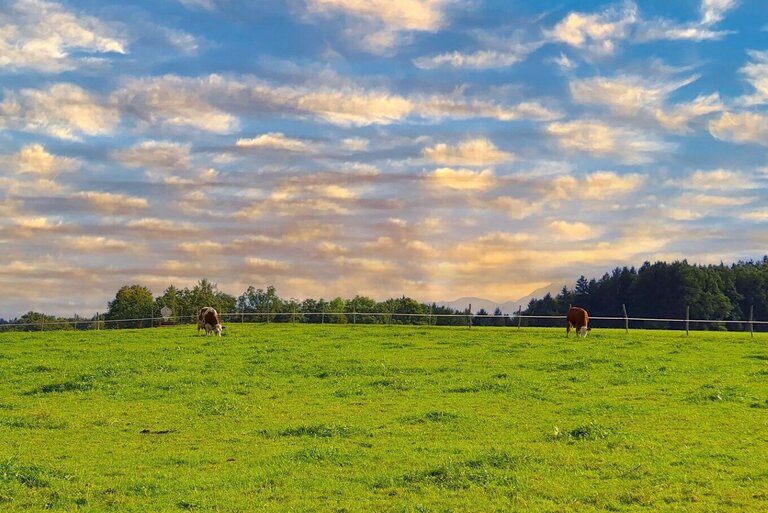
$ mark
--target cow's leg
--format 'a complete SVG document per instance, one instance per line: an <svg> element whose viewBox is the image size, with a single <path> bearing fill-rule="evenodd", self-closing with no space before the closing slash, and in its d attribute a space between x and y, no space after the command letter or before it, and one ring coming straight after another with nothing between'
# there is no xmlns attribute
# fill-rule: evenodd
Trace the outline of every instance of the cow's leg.
<svg viewBox="0 0 768 513"><path fill-rule="evenodd" d="M568 338L571 327L571 323L568 321L566 321L566 337Z"/></svg>

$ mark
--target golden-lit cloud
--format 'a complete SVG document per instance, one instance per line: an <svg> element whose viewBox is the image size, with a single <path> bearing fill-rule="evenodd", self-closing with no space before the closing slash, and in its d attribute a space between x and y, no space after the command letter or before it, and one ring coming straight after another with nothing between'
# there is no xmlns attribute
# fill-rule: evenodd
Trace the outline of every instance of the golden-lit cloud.
<svg viewBox="0 0 768 513"><path fill-rule="evenodd" d="M483 166L494 165L514 159L514 154L500 150L489 140L484 138L477 138L475 139L468 139L461 142L454 146L443 143L424 149L423 154L425 158L435 163L453 166Z"/></svg>
<svg viewBox="0 0 768 513"><path fill-rule="evenodd" d="M236 146L243 148L259 148L298 152L302 153L314 151L311 145L301 140L287 137L283 134L278 132L271 132L251 138L241 138L236 141Z"/></svg>
<svg viewBox="0 0 768 513"><path fill-rule="evenodd" d="M191 145L166 141L149 140L138 143L131 147L113 152L112 157L126 166L139 168L173 170L184 170L190 166L190 153Z"/></svg>
<svg viewBox="0 0 768 513"><path fill-rule="evenodd" d="M438 190L473 191L484 191L493 188L496 184L496 180L492 171L489 169L478 171L466 169L440 168L426 174L426 183L430 188Z"/></svg>
<svg viewBox="0 0 768 513"><path fill-rule="evenodd" d="M117 54L127 54L126 42L117 31L95 17L76 13L66 9L59 3L40 0L15 0L5 5L4 12L0 14L0 68L13 71L32 70L47 73L53 73L66 71L89 65L89 59L77 56L78 53Z"/></svg>
<svg viewBox="0 0 768 513"><path fill-rule="evenodd" d="M576 221L572 222L561 220L556 220L548 223L547 228L556 238L571 240L582 240L593 239L602 231L595 227L585 223Z"/></svg>
<svg viewBox="0 0 768 513"><path fill-rule="evenodd" d="M146 198L129 196L124 194L95 191L83 191L74 195L74 197L86 202L90 207L100 212L111 214L116 213L123 213L146 209L149 205Z"/></svg>
<svg viewBox="0 0 768 513"><path fill-rule="evenodd" d="M86 136L98 136L111 134L119 121L118 111L77 85L65 83L57 83L45 89L23 89L17 92L7 91L0 105L0 127L23 130L29 132L43 134L66 140L79 140Z"/></svg>
<svg viewBox="0 0 768 513"><path fill-rule="evenodd" d="M670 151L674 146L644 131L609 125L597 120L579 120L575 121L549 124L546 129L547 133L556 139L561 148L567 151L583 152L600 156L609 156L625 163L634 164L644 163L653 161L656 153Z"/></svg>
<svg viewBox="0 0 768 513"><path fill-rule="evenodd" d="M726 141L744 144L745 143L754 143L768 146L768 117L761 114L748 112L738 113L725 112L719 118L709 122L709 130L712 135L717 138Z"/></svg>
<svg viewBox="0 0 768 513"><path fill-rule="evenodd" d="M17 154L2 159L8 161L12 169L19 173L33 175L43 177L52 177L57 175L62 172L72 171L78 168L81 163L76 159L58 156L49 153L42 144L34 143L22 147Z"/></svg>

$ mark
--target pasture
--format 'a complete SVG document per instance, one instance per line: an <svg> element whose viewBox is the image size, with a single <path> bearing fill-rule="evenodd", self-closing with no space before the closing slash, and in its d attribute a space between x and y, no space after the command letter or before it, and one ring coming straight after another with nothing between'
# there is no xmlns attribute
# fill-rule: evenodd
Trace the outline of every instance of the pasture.
<svg viewBox="0 0 768 513"><path fill-rule="evenodd" d="M417 512L768 511L768 336L761 334L693 332L688 339L683 332L595 330L585 339L564 338L564 329L464 328L229 324L223 338L197 337L194 326L155 329L0 334L0 511L264 512Z"/></svg>

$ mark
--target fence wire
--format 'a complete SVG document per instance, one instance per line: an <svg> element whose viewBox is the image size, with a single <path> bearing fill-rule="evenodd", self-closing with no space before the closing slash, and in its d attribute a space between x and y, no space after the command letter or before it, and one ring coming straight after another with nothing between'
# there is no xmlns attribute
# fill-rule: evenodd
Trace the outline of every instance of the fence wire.
<svg viewBox="0 0 768 513"><path fill-rule="evenodd" d="M470 312L453 314L381 312L331 312L327 311L307 312L228 312L219 314L223 322L236 323L254 322L284 324L294 323L315 324L404 324L441 326L494 327L565 327L566 315L528 315L515 313L498 315L492 314L478 315ZM50 320L42 320L35 322L0 324L0 331L83 330L128 328L152 328L196 323L197 316L144 317L124 319L106 319L99 313L94 319L81 318ZM702 325L727 327L734 324L742 331L753 331L755 327L768 327L768 321L755 320L696 319L593 316L589 318L592 327L628 329L633 322L632 329L638 329L637 323L684 325L681 329L689 330L691 326ZM454 318L457 322L446 324L439 321ZM651 329L665 329L651 325ZM377 317L380 322L369 322Z"/></svg>

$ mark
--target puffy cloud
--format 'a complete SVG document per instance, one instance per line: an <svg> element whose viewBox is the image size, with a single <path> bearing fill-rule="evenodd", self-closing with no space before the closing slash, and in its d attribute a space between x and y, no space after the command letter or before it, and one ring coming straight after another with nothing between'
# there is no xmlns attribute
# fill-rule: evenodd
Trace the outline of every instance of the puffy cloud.
<svg viewBox="0 0 768 513"><path fill-rule="evenodd" d="M364 151L368 149L370 142L369 140L361 137L350 137L342 140L342 147L347 150L354 151Z"/></svg>
<svg viewBox="0 0 768 513"><path fill-rule="evenodd" d="M544 210L545 204L541 201L532 201L526 198L518 198L510 196L501 196L490 200L483 199L482 201L478 201L476 205L479 208L490 208L504 212L509 217L513 219L524 219L540 213Z"/></svg>
<svg viewBox="0 0 768 513"><path fill-rule="evenodd" d="M442 143L423 150L423 154L426 159L439 164L452 165L485 166L493 165L512 160L514 156L512 153L501 151L489 140L484 138L477 138L463 141L456 146L452 146Z"/></svg>
<svg viewBox="0 0 768 513"><path fill-rule="evenodd" d="M717 169L709 171L698 170L684 178L667 182L668 185L677 186L685 189L702 190L720 190L727 191L735 189L747 189L755 187L754 182L742 173L732 171L724 169Z"/></svg>
<svg viewBox="0 0 768 513"><path fill-rule="evenodd" d="M675 82L666 82L629 75L624 75L612 79L603 77L595 77L586 79L576 80L569 84L572 98L579 103L586 103L606 105L616 112L631 116L644 109L661 106L670 93L694 81L698 77L691 77Z"/></svg>
<svg viewBox="0 0 768 513"><path fill-rule="evenodd" d="M356 42L357 46L374 53L385 54L390 52L404 41L410 32L417 31L436 32L447 22L445 9L453 0L307 0L307 9L310 14L328 16L334 14L341 14L351 18L346 30L347 35Z"/></svg>
<svg viewBox="0 0 768 513"><path fill-rule="evenodd" d="M665 19L646 20L642 18L634 1L625 0L621 6L613 6L595 14L572 12L545 34L552 39L586 51L592 54L602 56L613 54L617 48L617 43L623 40L642 42L661 40L684 40L699 41L720 39L731 32L714 30L712 27L724 18L725 13L737 5L736 0L702 0L700 7L700 19L682 24Z"/></svg>
<svg viewBox="0 0 768 513"><path fill-rule="evenodd" d="M75 197L84 201L97 211L104 213L122 213L145 209L149 206L146 198L142 198L130 196L123 194L94 191L83 191L75 194Z"/></svg>
<svg viewBox="0 0 768 513"><path fill-rule="evenodd" d="M119 114L114 108L96 98L78 86L65 83L51 85L47 90L33 89L22 89L19 93L7 91L0 105L0 128L5 127L36 133L47 134L61 139L78 140L84 135L93 136L107 135L111 133L119 121Z"/></svg>
<svg viewBox="0 0 768 513"><path fill-rule="evenodd" d="M569 14L546 34L551 38L574 47L587 49L592 52L600 54L612 54L615 49L615 40L627 38L630 28L640 19L637 8L632 2L626 2L621 10L613 7L598 14L589 14L574 12Z"/></svg>
<svg viewBox="0 0 768 513"><path fill-rule="evenodd" d="M723 19L726 12L734 8L738 5L738 0L702 0L700 8L701 14L701 22L706 25L714 24L719 22Z"/></svg>
<svg viewBox="0 0 768 513"><path fill-rule="evenodd" d="M253 138L241 138L236 141L236 146L243 148L262 148L295 152L304 153L314 151L311 145L301 140L287 137L283 134L278 132L269 132Z"/></svg>
<svg viewBox="0 0 768 513"><path fill-rule="evenodd" d="M595 238L600 232L600 230L583 222L570 222L562 220L556 220L548 223L547 227L557 237L563 239L580 241Z"/></svg>
<svg viewBox="0 0 768 513"><path fill-rule="evenodd" d="M112 100L124 112L129 113L137 118L142 125L152 126L191 127L203 131L219 133L229 133L235 131L239 125L236 117L214 106L210 97L216 97L218 92L226 89L228 85L222 78L216 75L194 79L189 79L171 75L141 79L135 78L131 79L112 95Z"/></svg>
<svg viewBox="0 0 768 513"><path fill-rule="evenodd" d="M583 152L603 156L610 156L622 162L631 164L646 163L654 160L656 153L670 150L674 146L639 130L611 126L596 120L579 120L570 122L558 123L553 123L547 126L546 130L549 135L553 136L564 150Z"/></svg>
<svg viewBox="0 0 768 513"><path fill-rule="evenodd" d="M478 171L463 169L439 168L427 174L427 185L431 188L439 190L472 191L484 191L493 188L496 184L496 180L491 170L489 169Z"/></svg>
<svg viewBox="0 0 768 513"><path fill-rule="evenodd" d="M136 219L130 221L125 225L129 228L140 232L144 237L163 238L177 236L185 236L191 233L199 232L199 228L193 224L188 222L180 222L176 220L170 220L148 217Z"/></svg>
<svg viewBox="0 0 768 513"><path fill-rule="evenodd" d="M741 219L747 220L748 221L759 222L763 223L768 221L768 209L761 209L759 210L754 210L746 212L740 215Z"/></svg>
<svg viewBox="0 0 768 513"><path fill-rule="evenodd" d="M724 112L719 119L711 120L708 125L710 133L715 137L721 140L743 144L746 143L755 143L768 146L768 117L755 113L744 112L736 114L729 112Z"/></svg>
<svg viewBox="0 0 768 513"><path fill-rule="evenodd" d="M652 114L661 125L670 131L684 133L690 131L689 124L693 119L710 114L723 111L724 107L721 101L718 93L714 93L706 96L699 96L690 102L680 104L670 107L661 107L654 109Z"/></svg>
<svg viewBox="0 0 768 513"><path fill-rule="evenodd" d="M721 111L723 106L717 93L706 96L700 96L690 102L671 106L665 105L671 93L699 78L694 76L675 81L666 81L630 75L623 75L613 78L597 77L570 82L571 95L578 103L605 105L614 112L623 116L634 117L641 113L655 120L665 128L672 131L683 132L688 131L688 125L693 118Z"/></svg>
<svg viewBox="0 0 768 513"><path fill-rule="evenodd" d="M768 51L750 51L749 54L752 60L740 70L747 78L748 82L752 85L755 90L754 94L744 98L744 102L749 105L768 103Z"/></svg>
<svg viewBox="0 0 768 513"><path fill-rule="evenodd" d="M91 16L81 15L68 11L61 4L39 0L17 0L10 5L8 10L0 15L0 67L9 70L32 70L53 73L75 69L88 63L88 58L75 56L82 53L90 54L126 53L126 42L116 31L101 21Z"/></svg>
<svg viewBox="0 0 768 513"><path fill-rule="evenodd" d="M489 101L463 98L452 95L446 96L434 95L417 99L415 109L423 118L442 119L451 118L455 119L488 118L504 121L509 121L525 119L541 121L550 121L561 118L563 114L548 108L537 102L522 102L516 105L504 105Z"/></svg>
<svg viewBox="0 0 768 513"><path fill-rule="evenodd" d="M327 89L315 92L307 91L295 98L295 106L301 111L311 113L329 122L343 126L355 125L360 126L372 124L389 124L406 118L413 110L413 103L406 98L383 91L366 91L350 88L338 90Z"/></svg>
<svg viewBox="0 0 768 513"><path fill-rule="evenodd" d="M544 183L542 192L545 198L556 200L602 199L609 199L626 195L635 191L645 183L646 179L644 175L633 173L621 175L611 171L599 171L586 175L581 180L571 175L557 176Z"/></svg>
<svg viewBox="0 0 768 513"><path fill-rule="evenodd" d="M44 146L40 144L36 143L25 145L17 154L1 159L10 162L10 168L20 173L25 173L43 177L52 177L62 172L71 171L78 168L81 163L76 159L53 155L46 151Z"/></svg>
<svg viewBox="0 0 768 513"><path fill-rule="evenodd" d="M190 153L191 145L165 141L157 141L152 140L141 142L129 148L120 150L113 152L112 157L123 164L132 167L173 170L188 168L190 163Z"/></svg>
<svg viewBox="0 0 768 513"><path fill-rule="evenodd" d="M120 253L141 247L141 244L133 242L99 236L92 236L82 235L84 236L70 237L66 238L62 243L64 247L72 249L91 253L110 252L115 252Z"/></svg>

